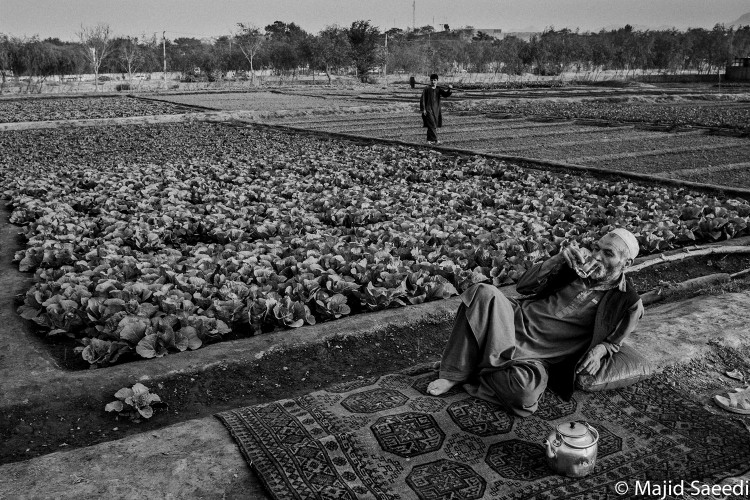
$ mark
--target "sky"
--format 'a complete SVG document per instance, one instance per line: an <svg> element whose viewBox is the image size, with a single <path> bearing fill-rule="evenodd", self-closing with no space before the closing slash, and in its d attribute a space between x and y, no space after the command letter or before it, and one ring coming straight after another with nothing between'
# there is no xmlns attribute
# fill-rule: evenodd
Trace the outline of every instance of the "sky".
<svg viewBox="0 0 750 500"><path fill-rule="evenodd" d="M448 24L452 28L471 26L478 28L498 28L504 31L540 31L546 27L579 29L583 31L596 31L630 24L642 29L702 27L711 28L718 23L728 24L750 11L750 0L366 0L0 0L0 33L16 36L56 37L64 41L73 41L81 27L107 23L116 36L166 35L169 40L181 37L201 38L228 35L235 32L238 21L263 28L275 21L294 22L310 33L315 33L332 24L348 26L355 20L366 19L383 31L394 27L405 29L416 26Z"/></svg>

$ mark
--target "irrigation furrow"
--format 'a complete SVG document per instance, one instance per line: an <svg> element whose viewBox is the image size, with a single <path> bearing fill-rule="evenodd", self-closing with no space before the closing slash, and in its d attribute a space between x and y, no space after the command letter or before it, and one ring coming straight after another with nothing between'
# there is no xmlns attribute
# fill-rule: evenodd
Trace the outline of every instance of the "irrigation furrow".
<svg viewBox="0 0 750 500"><path fill-rule="evenodd" d="M445 126L440 130L440 135L447 137L453 134L463 134L485 130L493 131L492 137L499 136L520 136L539 135L539 136L560 134L577 133L581 133L592 129L592 127L584 126L573 126L568 123L563 124L559 123L519 122L508 123L492 121L480 121L474 120L466 123L464 126L458 126L454 123ZM372 127L364 127L359 131L366 132L373 129ZM418 122L417 128L422 128L420 122ZM350 131L355 130L350 127L345 130ZM343 129L330 131L344 131ZM570 128L571 132L566 131Z"/></svg>
<svg viewBox="0 0 750 500"><path fill-rule="evenodd" d="M512 129L511 135L509 129L502 127L495 128L491 127L473 127L465 128L444 128L438 133L443 142L455 145L468 142L478 142L482 144L489 140L494 142L501 141L516 141L521 138L530 138L551 137L592 132L599 133L598 129L591 130L586 128L581 128L574 130L550 130L546 127L518 128ZM408 140L409 137L422 138L425 133L422 125L418 123L411 127L400 125L396 127L380 129L367 128L356 130L349 128L335 128L315 129L318 131L336 133L348 133L365 137ZM519 133L519 129L524 131Z"/></svg>
<svg viewBox="0 0 750 500"><path fill-rule="evenodd" d="M274 119L273 124L294 126L301 125L331 124L340 123L346 124L349 123L362 123L366 117L367 121L382 119L403 118L418 116L416 112L402 113L388 113L375 112L371 113L362 113L354 115L343 115L339 114L331 115L312 115L298 116L286 119Z"/></svg>
<svg viewBox="0 0 750 500"><path fill-rule="evenodd" d="M677 151L672 153L659 155L643 155L633 154L628 157L615 160L604 160L600 157L595 156L565 159L566 162L581 164L595 164L610 169L624 171L653 173L657 172L661 173L677 171L697 171L720 165L726 165L746 162L750 155L750 145L745 147L725 148L715 148L698 151Z"/></svg>
<svg viewBox="0 0 750 500"><path fill-rule="evenodd" d="M662 175L676 178L687 175L721 172L725 172L737 170L750 170L750 162L739 162L741 163L736 163L721 165L715 165L697 168L690 168L663 172L659 172L655 175Z"/></svg>
<svg viewBox="0 0 750 500"><path fill-rule="evenodd" d="M667 148L656 150L632 152L598 155L583 157L570 158L571 161L578 162L582 161L588 158L594 158L598 161L607 160L619 160L636 156L640 157L687 153L694 152L701 152L719 149L726 149L726 144L712 144L708 145L702 144L693 146L673 148Z"/></svg>
<svg viewBox="0 0 750 500"><path fill-rule="evenodd" d="M352 125L362 129L382 121L392 123L396 120L409 120L413 119L421 123L421 118L418 112L396 112L394 113L372 113L343 116L339 114L326 116L314 115L297 116L285 119L272 119L273 124L289 126L303 126L307 128L322 128L332 125L340 125L350 130ZM494 124L506 124L512 127L516 124L522 123L521 127L529 127L550 126L554 124L549 123L530 121L524 118L499 119L487 117L481 114L477 115L452 115L443 117L446 128L480 122L490 122Z"/></svg>
<svg viewBox="0 0 750 500"><path fill-rule="evenodd" d="M658 154L696 150L707 150L713 148L728 148L743 147L750 144L746 140L704 135L699 137L692 133L684 136L674 134L654 133L648 135L641 133L641 135L633 137L628 135L600 140L581 140L566 144L558 143L549 143L539 144L535 151L536 154L546 158L567 158L574 162L577 158L596 156L613 156L617 154L638 155L645 156L652 152Z"/></svg>
<svg viewBox="0 0 750 500"><path fill-rule="evenodd" d="M422 127L422 121L416 114L402 119L396 119L374 120L364 123L362 121L345 123L337 123L333 124L325 123L318 124L312 123L298 125L313 130L326 130L334 132L354 132L376 130L381 130L391 128L410 128L415 126Z"/></svg>
<svg viewBox="0 0 750 500"><path fill-rule="evenodd" d="M367 126L355 127L327 127L324 129L334 132L366 133L393 130L417 128L423 128L421 120L412 120L411 123L402 123L392 124L394 123L372 124ZM473 122L458 126L444 127L441 131L443 135L448 135L452 133L462 133L485 130L489 130L498 131L507 130L507 127L491 122ZM322 130L322 128L317 129Z"/></svg>
<svg viewBox="0 0 750 500"><path fill-rule="evenodd" d="M566 148L570 147L575 148L579 148L591 145L595 145L610 148L613 146L623 146L631 149L635 146L631 142L638 141L642 141L653 138L654 132L638 131L634 131L624 134L612 134L614 137L596 137L602 132L594 131L588 132L576 140L546 143L545 146L552 148ZM620 132L624 129L633 129L630 127L609 128ZM703 131L693 131L685 134L693 135L703 134ZM511 147L510 150L517 150L524 149L525 145L524 146Z"/></svg>
<svg viewBox="0 0 750 500"><path fill-rule="evenodd" d="M499 133L482 137L477 135L460 137L453 137L450 132L445 132L441 135L452 142L458 143L462 143L464 147L469 147L473 143L477 143L481 144L483 140L490 139L494 141L514 141L526 139L551 138L559 137L562 138L572 136L578 137L582 135L599 134L603 134L611 132L613 128L603 129L591 127L573 126L568 125L565 128L559 127L555 129L544 128L520 129L504 129Z"/></svg>
<svg viewBox="0 0 750 500"><path fill-rule="evenodd" d="M750 168L745 169L731 170L725 170L714 172L704 172L700 171L695 173L684 173L679 176L679 179L693 182L706 183L717 185L723 185L733 187L746 188L750 183Z"/></svg>

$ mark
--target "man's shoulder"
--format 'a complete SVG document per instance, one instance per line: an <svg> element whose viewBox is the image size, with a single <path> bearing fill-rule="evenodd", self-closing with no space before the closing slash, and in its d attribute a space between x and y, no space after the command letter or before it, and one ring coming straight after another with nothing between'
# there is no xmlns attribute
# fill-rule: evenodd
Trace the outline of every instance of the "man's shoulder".
<svg viewBox="0 0 750 500"><path fill-rule="evenodd" d="M634 304L640 299L640 295L633 282L626 274L624 277L624 289L618 288L613 289L620 293L625 299L629 306Z"/></svg>

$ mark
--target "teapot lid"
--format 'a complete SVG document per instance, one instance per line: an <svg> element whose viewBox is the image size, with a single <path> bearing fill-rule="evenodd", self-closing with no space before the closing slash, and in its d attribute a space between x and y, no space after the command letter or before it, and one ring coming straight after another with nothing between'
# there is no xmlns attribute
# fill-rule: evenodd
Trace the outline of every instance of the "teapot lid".
<svg viewBox="0 0 750 500"><path fill-rule="evenodd" d="M568 437L582 437L588 433L586 426L579 422L572 421L562 423L557 426L557 431L561 434Z"/></svg>
<svg viewBox="0 0 750 500"><path fill-rule="evenodd" d="M595 435L593 429L583 422L572 421L562 423L557 426L557 430L559 434L569 439L568 440L564 439L565 442L576 447L588 446L598 441L598 434Z"/></svg>

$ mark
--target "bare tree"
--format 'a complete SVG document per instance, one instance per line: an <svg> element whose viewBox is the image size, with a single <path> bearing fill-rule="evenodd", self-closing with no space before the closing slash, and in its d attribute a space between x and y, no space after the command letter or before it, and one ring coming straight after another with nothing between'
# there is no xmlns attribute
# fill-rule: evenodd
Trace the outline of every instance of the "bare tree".
<svg viewBox="0 0 750 500"><path fill-rule="evenodd" d="M119 54L122 67L126 70L130 82L132 83L134 73L140 71L143 64L143 59L142 49L139 44L137 38L133 39L129 36L126 42L121 44Z"/></svg>
<svg viewBox="0 0 750 500"><path fill-rule="evenodd" d="M91 66L94 72L95 80L95 88L98 92L99 70L103 61L109 54L111 47L111 30L109 24L101 23L91 27L81 26L81 31L77 33L84 51L84 56Z"/></svg>
<svg viewBox="0 0 750 500"><path fill-rule="evenodd" d="M255 84L255 71L253 63L254 57L260 50L266 40L265 33L258 28L250 24L238 23L239 31L234 37L241 51L250 64L252 83Z"/></svg>

